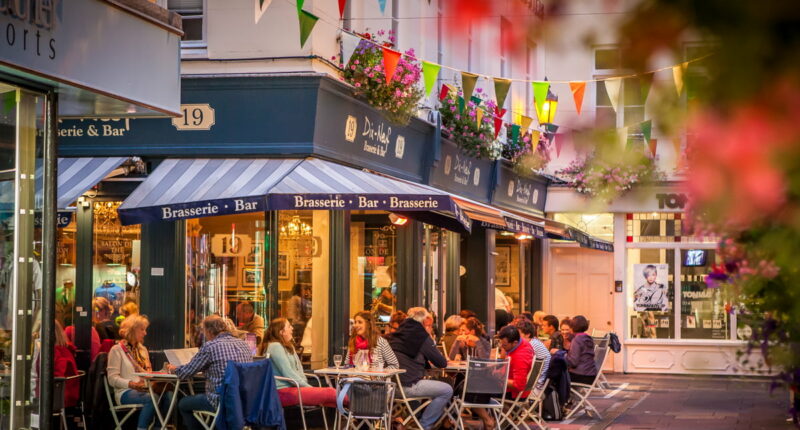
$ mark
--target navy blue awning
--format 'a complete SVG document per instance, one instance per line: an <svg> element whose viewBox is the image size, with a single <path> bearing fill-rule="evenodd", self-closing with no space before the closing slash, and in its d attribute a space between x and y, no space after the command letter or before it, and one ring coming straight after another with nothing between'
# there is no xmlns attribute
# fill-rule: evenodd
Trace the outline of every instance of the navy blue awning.
<svg viewBox="0 0 800 430"><path fill-rule="evenodd" d="M426 213L433 218L444 216L460 225L460 229L469 230L471 222L448 193L419 186L361 170L314 158L302 159L171 159L163 162L125 201L119 208L120 218L125 225L160 220L172 220L271 210L383 210L400 213Z"/></svg>

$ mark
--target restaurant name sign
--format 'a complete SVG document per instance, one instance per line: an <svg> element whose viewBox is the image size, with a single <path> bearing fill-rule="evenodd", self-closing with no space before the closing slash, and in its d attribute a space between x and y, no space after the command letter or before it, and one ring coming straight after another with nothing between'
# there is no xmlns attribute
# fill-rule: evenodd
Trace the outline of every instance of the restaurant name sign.
<svg viewBox="0 0 800 430"><path fill-rule="evenodd" d="M547 184L544 179L523 177L514 173L511 167L504 164L498 167L500 168L498 182L495 188L493 196L492 203L528 212L541 213L544 211L545 200L546 196Z"/></svg>
<svg viewBox="0 0 800 430"><path fill-rule="evenodd" d="M449 191L455 194L471 198L483 202L488 202L489 191L494 165L491 161L474 158L465 154L453 143L442 139L440 160L432 167L429 184L438 188Z"/></svg>

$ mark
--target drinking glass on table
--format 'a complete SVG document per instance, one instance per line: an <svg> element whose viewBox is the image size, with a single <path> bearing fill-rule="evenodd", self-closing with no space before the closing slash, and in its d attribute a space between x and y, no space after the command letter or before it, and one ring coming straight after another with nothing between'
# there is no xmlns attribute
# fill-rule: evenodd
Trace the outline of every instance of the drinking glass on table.
<svg viewBox="0 0 800 430"><path fill-rule="evenodd" d="M334 364L337 369L341 367L343 359L343 356L340 354L334 354L333 356L333 360Z"/></svg>

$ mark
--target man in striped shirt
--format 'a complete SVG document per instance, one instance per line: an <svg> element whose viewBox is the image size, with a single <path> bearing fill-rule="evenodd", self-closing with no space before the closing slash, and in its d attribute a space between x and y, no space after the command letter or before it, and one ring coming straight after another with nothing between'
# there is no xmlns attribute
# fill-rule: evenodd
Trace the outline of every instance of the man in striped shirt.
<svg viewBox="0 0 800 430"><path fill-rule="evenodd" d="M206 378L205 394L194 395L183 398L178 405L183 421L190 430L203 428L193 415L193 411L200 410L215 411L219 400L217 390L223 381L225 369L229 361L244 363L251 362L252 358L250 348L246 342L233 336L228 330L228 325L220 316L212 315L205 318L202 324L205 335L206 341L189 363L178 367L168 366L169 371L174 371L181 380L203 371Z"/></svg>

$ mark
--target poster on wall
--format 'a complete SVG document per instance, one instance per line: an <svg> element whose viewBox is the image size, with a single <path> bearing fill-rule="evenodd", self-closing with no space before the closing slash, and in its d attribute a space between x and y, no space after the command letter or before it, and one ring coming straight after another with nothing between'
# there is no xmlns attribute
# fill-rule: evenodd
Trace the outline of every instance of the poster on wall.
<svg viewBox="0 0 800 430"><path fill-rule="evenodd" d="M633 264L634 286L634 310L639 312L644 311L667 311L669 307L668 286L669 265L665 264Z"/></svg>
<svg viewBox="0 0 800 430"><path fill-rule="evenodd" d="M497 254L496 259L496 286L506 286L510 285L510 247L496 247Z"/></svg>

